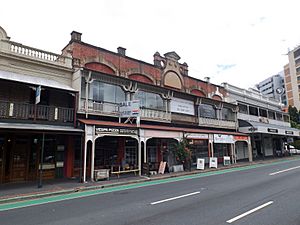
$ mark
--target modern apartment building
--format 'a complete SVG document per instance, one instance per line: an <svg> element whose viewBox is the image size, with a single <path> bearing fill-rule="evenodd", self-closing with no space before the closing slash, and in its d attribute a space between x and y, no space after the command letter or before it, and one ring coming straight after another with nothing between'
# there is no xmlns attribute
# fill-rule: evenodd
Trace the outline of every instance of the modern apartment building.
<svg viewBox="0 0 300 225"><path fill-rule="evenodd" d="M287 101L286 97L285 88L284 76L283 72L276 75L270 77L260 82L256 85L256 87L259 91L261 93L266 96L266 97L275 99L278 101L279 101L286 106L287 105Z"/></svg>
<svg viewBox="0 0 300 225"><path fill-rule="evenodd" d="M299 46L294 49L288 52L288 56L289 62L288 64L284 66L284 71L287 100L288 105L295 106L299 111L300 107L300 46Z"/></svg>

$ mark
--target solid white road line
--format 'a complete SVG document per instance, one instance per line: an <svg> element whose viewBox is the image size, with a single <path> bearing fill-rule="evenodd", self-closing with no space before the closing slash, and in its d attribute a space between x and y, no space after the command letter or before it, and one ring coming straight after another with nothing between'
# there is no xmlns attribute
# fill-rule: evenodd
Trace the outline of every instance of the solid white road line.
<svg viewBox="0 0 300 225"><path fill-rule="evenodd" d="M170 201L186 197L198 194L200 193L200 191L196 191L198 192L195 192L179 196L170 198L169 199L159 200L161 201L152 202L151 205L154 205L162 203L169 201Z"/></svg>
<svg viewBox="0 0 300 225"><path fill-rule="evenodd" d="M273 201L270 201L266 203L253 209L246 212L227 221L225 222L230 223L236 222L235 221L240 219L250 214L263 208L273 203Z"/></svg>
<svg viewBox="0 0 300 225"><path fill-rule="evenodd" d="M278 174L292 170L300 168L300 166L296 166L298 167L294 167L280 171L268 174L270 175L270 176Z"/></svg>

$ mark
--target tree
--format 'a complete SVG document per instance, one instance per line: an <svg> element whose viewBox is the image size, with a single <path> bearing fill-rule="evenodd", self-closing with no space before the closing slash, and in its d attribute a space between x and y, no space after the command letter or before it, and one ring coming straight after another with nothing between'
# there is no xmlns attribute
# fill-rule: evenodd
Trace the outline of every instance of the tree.
<svg viewBox="0 0 300 225"><path fill-rule="evenodd" d="M296 107L294 107L290 105L288 108L288 112L290 116L291 126L295 128L298 128L299 127L298 123L299 125L299 112Z"/></svg>

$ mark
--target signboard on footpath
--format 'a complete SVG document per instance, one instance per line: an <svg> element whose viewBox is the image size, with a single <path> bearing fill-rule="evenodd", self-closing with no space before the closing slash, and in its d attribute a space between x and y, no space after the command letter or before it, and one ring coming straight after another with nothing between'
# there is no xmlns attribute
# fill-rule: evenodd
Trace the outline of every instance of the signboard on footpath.
<svg viewBox="0 0 300 225"><path fill-rule="evenodd" d="M138 133L137 129L121 128L116 128L100 127L96 127L95 129L95 133L98 134L116 134L133 135L137 135Z"/></svg>
<svg viewBox="0 0 300 225"><path fill-rule="evenodd" d="M215 157L210 157L209 160L209 168L217 168L218 162L217 158Z"/></svg>
<svg viewBox="0 0 300 225"><path fill-rule="evenodd" d="M197 158L197 169L202 170L204 170L205 166L205 159L201 158Z"/></svg>

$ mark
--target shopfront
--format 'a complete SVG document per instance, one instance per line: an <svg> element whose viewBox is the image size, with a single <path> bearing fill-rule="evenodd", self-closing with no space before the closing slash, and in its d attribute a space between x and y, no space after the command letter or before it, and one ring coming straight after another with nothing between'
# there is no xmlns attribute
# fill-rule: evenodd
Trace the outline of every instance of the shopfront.
<svg viewBox="0 0 300 225"><path fill-rule="evenodd" d="M206 164L209 163L209 157L211 157L211 154L209 141L208 134L192 133L186 133L185 136L187 138L189 146L191 153L191 160L192 168L196 167L197 163L197 158L204 158Z"/></svg>
<svg viewBox="0 0 300 225"><path fill-rule="evenodd" d="M23 132L10 130L6 130L5 132L0 132L0 183L8 183L32 181L40 179L44 180L49 179L53 179L67 177L73 177L73 158L74 154L73 143L76 138L81 138L80 135L67 134L63 132L54 132L48 131L43 133L38 131L34 132L24 131Z"/></svg>

